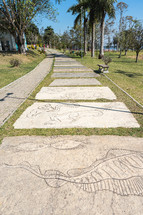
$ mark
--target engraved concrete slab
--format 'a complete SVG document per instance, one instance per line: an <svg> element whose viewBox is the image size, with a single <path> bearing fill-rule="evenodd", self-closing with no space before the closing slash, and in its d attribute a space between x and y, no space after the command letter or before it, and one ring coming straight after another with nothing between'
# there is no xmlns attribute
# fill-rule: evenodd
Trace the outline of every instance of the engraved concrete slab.
<svg viewBox="0 0 143 215"><path fill-rule="evenodd" d="M48 99L53 100L51 99L62 100L68 100L66 99L75 100L90 100L103 99L107 99L112 100L116 99L116 97L114 93L107 87L43 87L40 91L36 96L36 99L44 100Z"/></svg>
<svg viewBox="0 0 143 215"><path fill-rule="evenodd" d="M65 69L65 67L76 68L74 67L81 68L79 67L87 68L83 66L84 65L78 64L75 62L71 64L70 63L60 64L56 64L58 63L54 64L55 69L56 68L60 67L64 67Z"/></svg>
<svg viewBox="0 0 143 215"><path fill-rule="evenodd" d="M81 69L81 68L85 69L88 68L82 65L73 66L73 65L68 66L64 66L60 65L62 66L56 66L55 69L60 69L58 70L67 69Z"/></svg>
<svg viewBox="0 0 143 215"><path fill-rule="evenodd" d="M88 73L56 73L52 74L52 76L50 77L57 78L92 78L99 77L99 75L95 73L91 72L93 73L89 72L86 72Z"/></svg>
<svg viewBox="0 0 143 215"><path fill-rule="evenodd" d="M101 84L98 80L94 79L56 79L48 86L77 86L82 85L80 86L84 85L86 86L89 85L101 85Z"/></svg>
<svg viewBox="0 0 143 215"><path fill-rule="evenodd" d="M25 136L21 137L13 137L5 138L0 148L0 214L5 215L79 215L142 215L143 209L143 138L124 137L112 136L68 136L48 137Z"/></svg>
<svg viewBox="0 0 143 215"><path fill-rule="evenodd" d="M61 61L63 62L57 61L59 62L55 62L54 66L81 66L82 64L76 61Z"/></svg>
<svg viewBox="0 0 143 215"><path fill-rule="evenodd" d="M63 57L65 58L59 57L55 57L55 62L57 62L61 61L59 62L64 61L71 61L72 63L72 61L76 62L77 61L73 59L68 57Z"/></svg>
<svg viewBox="0 0 143 215"><path fill-rule="evenodd" d="M125 105L125 104L121 102L103 103L88 102L76 103L44 103L36 102L32 106L28 107L20 117L14 124L14 129L21 129L44 128L112 128L121 127L132 128L136 128L140 127L136 120Z"/></svg>
<svg viewBox="0 0 143 215"><path fill-rule="evenodd" d="M82 66L77 66L79 67L75 66L72 66L68 67L54 67L54 70L52 71L57 72L70 72L75 71L76 72L80 72L84 71L85 73L85 71L90 72L94 71L93 70L89 68Z"/></svg>

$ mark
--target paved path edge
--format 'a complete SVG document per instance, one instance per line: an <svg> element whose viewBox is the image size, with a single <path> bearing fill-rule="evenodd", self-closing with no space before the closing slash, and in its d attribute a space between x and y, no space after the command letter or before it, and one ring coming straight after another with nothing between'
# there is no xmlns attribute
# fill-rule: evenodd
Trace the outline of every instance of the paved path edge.
<svg viewBox="0 0 143 215"><path fill-rule="evenodd" d="M3 122L3 123L0 124L0 129L6 122L16 111L27 99L31 94L38 86L45 78L51 71L53 65L53 61L52 61L49 71L47 71L47 73L45 77L39 81L35 87L29 92L27 96L16 108L16 109L9 114L8 117L5 118ZM4 89L9 86L10 86L14 83L17 82L22 79L28 74L31 73L36 69L38 69L36 68L40 66L39 65L47 58L44 58L35 68L23 76L19 78L7 85L0 89L0 91ZM54 58L53 59L54 61Z"/></svg>

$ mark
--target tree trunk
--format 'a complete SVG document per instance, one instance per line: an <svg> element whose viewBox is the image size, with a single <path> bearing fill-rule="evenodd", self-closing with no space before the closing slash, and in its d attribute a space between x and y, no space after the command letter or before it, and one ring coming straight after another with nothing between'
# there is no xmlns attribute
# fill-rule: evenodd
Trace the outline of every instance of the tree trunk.
<svg viewBox="0 0 143 215"><path fill-rule="evenodd" d="M93 22L92 25L92 36L91 49L91 57L95 57L95 22Z"/></svg>
<svg viewBox="0 0 143 215"><path fill-rule="evenodd" d="M22 35L18 35L17 37L17 41L16 41L18 48L18 53L20 54L24 54L25 52L25 48L24 43L25 41L23 37L23 32Z"/></svg>
<svg viewBox="0 0 143 215"><path fill-rule="evenodd" d="M85 10L84 13L84 55L88 54L87 53L87 19L85 14Z"/></svg>
<svg viewBox="0 0 143 215"><path fill-rule="evenodd" d="M121 58L121 56L122 50L120 46L120 51L119 58Z"/></svg>
<svg viewBox="0 0 143 215"><path fill-rule="evenodd" d="M103 12L101 22L101 33L100 44L100 48L99 59L103 59L102 58L104 55L104 36L105 22L105 16L106 16L105 12Z"/></svg>
<svg viewBox="0 0 143 215"><path fill-rule="evenodd" d="M139 52L136 52L136 64L138 61Z"/></svg>
<svg viewBox="0 0 143 215"><path fill-rule="evenodd" d="M125 49L125 57L127 54L127 49Z"/></svg>

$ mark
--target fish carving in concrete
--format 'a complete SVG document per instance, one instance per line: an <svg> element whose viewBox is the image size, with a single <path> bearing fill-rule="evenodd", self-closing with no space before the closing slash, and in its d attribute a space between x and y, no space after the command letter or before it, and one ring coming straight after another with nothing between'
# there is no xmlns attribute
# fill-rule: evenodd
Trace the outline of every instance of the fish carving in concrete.
<svg viewBox="0 0 143 215"><path fill-rule="evenodd" d="M110 149L107 153L102 159L96 160L93 164L88 167L83 169L79 168L70 170L65 174L57 170L46 170L43 174L41 171L39 166L31 166L28 162L24 164L24 163L13 166L14 165L5 164L6 167L20 168L24 169L30 172L36 176L44 180L49 187L59 188L67 183L75 185L77 188L81 189L86 192L92 193L96 193L99 191L110 191L118 195L125 196L133 195L136 196L143 196L143 153L141 152L128 150L114 149Z"/></svg>

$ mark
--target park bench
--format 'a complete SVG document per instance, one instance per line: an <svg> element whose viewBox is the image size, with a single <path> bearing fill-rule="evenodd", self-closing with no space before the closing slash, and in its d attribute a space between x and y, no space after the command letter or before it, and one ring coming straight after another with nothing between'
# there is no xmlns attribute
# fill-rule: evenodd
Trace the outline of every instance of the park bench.
<svg viewBox="0 0 143 215"><path fill-rule="evenodd" d="M108 73L108 70L109 66L108 65L98 64L99 68L99 72L100 71L104 73Z"/></svg>

